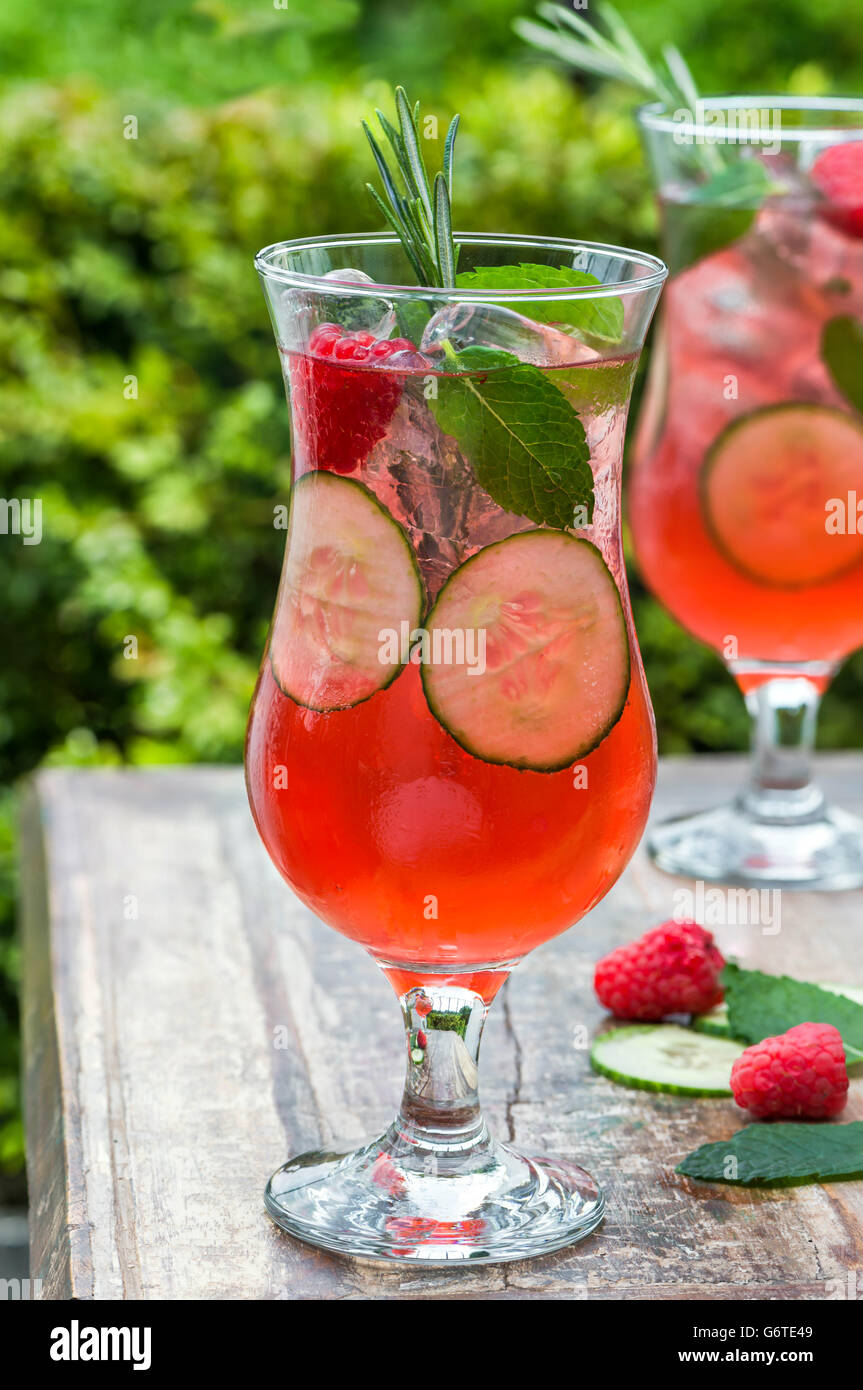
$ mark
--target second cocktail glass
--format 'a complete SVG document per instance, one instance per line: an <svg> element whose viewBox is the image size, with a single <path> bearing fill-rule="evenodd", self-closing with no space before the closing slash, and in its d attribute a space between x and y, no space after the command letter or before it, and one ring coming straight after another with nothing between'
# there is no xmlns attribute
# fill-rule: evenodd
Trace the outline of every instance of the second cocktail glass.
<svg viewBox="0 0 863 1390"><path fill-rule="evenodd" d="M745 697L754 724L751 780L732 804L656 826L648 843L659 866L673 873L754 885L844 889L863 884L863 823L827 802L810 775L818 702L841 661L863 642L863 487L863 101L753 96L705 99L697 116L650 105L639 116L656 183L670 273L638 435L629 511L639 566L648 585L683 626L722 655Z"/></svg>
<svg viewBox="0 0 863 1390"><path fill-rule="evenodd" d="M620 540L619 489L625 419L636 362L666 272L661 261L619 248L541 239L458 237L458 289L403 288L404 255L393 236L376 235L273 245L256 258L277 338L292 416L293 484L283 574L249 725L246 766L251 806L263 841L280 872L320 919L364 946L389 977L401 1004L406 1028L407 1078L400 1112L388 1131L358 1148L339 1146L291 1159L269 1182L265 1204L278 1225L308 1241L343 1253L427 1264L515 1259L557 1248L594 1230L604 1211L602 1193L587 1173L570 1161L529 1156L490 1138L477 1095L477 1058L487 1008L510 971L531 949L571 926L602 898L625 867L643 832L656 775L653 721L630 613Z"/></svg>

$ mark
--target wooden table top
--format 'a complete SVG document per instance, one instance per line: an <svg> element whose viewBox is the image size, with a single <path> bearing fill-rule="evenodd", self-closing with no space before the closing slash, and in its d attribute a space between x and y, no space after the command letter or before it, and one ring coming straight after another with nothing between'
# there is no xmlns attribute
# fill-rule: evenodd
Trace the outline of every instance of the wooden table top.
<svg viewBox="0 0 863 1390"><path fill-rule="evenodd" d="M615 889L584 923L527 957L492 1008L483 1046L482 1095L495 1130L525 1147L573 1158L593 1173L607 1191L608 1215L598 1232L574 1247L526 1263L447 1270L389 1269L319 1253L280 1232L262 1212L264 1180L287 1156L338 1135L363 1136L384 1128L398 1103L404 1066L400 1012L389 985L361 949L317 922L284 885L258 842L237 768L186 768L145 771L45 771L26 790L22 839L25 955L24 1022L32 1275L43 1280L42 1298L112 1299L504 1298L820 1299L863 1262L863 1182L805 1186L768 1192L692 1183L672 1170L699 1143L730 1136L744 1120L731 1100L690 1100L623 1089L592 1073L580 1037L604 1018L591 989L593 963L601 955L672 914L684 882L656 872L641 850ZM863 985L863 892L823 895L785 892L778 935L753 927L718 927L719 945L752 965L777 973ZM740 759L700 758L664 762L653 813L663 815L714 803L733 789L742 775ZM863 813L863 755L834 755L821 759L822 781L845 806ZM856 1080L845 1119L863 1118L863 1080Z"/></svg>

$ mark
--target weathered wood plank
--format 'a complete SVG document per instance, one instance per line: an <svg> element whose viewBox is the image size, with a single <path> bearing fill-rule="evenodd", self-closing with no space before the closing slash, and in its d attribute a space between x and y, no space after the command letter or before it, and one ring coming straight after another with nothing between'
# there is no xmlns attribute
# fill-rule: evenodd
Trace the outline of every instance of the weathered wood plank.
<svg viewBox="0 0 863 1390"><path fill-rule="evenodd" d="M71 1225L69 1193L67 1188L68 1154L79 1146L75 1138L67 1145L68 1131L77 1121L74 1095L63 1096L56 1028L50 917L43 828L39 821L35 790L31 784L23 804L21 820L21 907L24 924L24 980L21 1013L24 1081L27 1127L34 1140L28 1155L30 1252L31 1269L40 1271L46 1298L71 1298L71 1264L76 1237ZM79 1252L79 1279L86 1281L86 1252Z"/></svg>
<svg viewBox="0 0 863 1390"><path fill-rule="evenodd" d="M398 1099L402 1054L399 1013L388 984L358 948L319 924L276 876L251 824L239 769L196 769L41 773L27 794L24 826L25 1037L33 1275L44 1280L43 1297L146 1298L821 1298L827 1281L863 1264L863 1184L803 1187L765 1194L697 1185L674 1175L674 1163L696 1144L733 1133L742 1117L730 1101L696 1102L623 1090L590 1073L578 1026L592 1032L603 1017L590 988L595 958L672 912L681 882L654 871L641 852L616 888L582 925L539 950L522 965L491 1014L483 1055L483 1095L494 1124L522 1144L578 1158L606 1187L610 1213L599 1233L577 1247L526 1264L450 1271L391 1270L316 1253L279 1232L262 1213L262 1182L288 1153L337 1135L360 1136L386 1124ZM863 984L862 894L785 894L778 935L752 928L718 927L719 944L764 969ZM736 784L740 760L704 759L663 765L656 806L659 815L713 802ZM825 782L844 804L863 811L863 757L824 758ZM863 1081L856 1080L847 1118L863 1118Z"/></svg>

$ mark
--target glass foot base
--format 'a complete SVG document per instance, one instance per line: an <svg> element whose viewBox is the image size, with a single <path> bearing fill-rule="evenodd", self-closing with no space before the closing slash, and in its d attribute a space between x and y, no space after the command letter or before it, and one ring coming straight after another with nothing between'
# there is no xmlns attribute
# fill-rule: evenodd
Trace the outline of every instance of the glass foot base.
<svg viewBox="0 0 863 1390"><path fill-rule="evenodd" d="M822 806L815 815L796 821L769 820L752 815L742 799L713 810L670 820L656 826L647 836L647 850L659 868L674 875L755 887L824 890L846 890L863 886L863 821L836 808Z"/></svg>
<svg viewBox="0 0 863 1390"><path fill-rule="evenodd" d="M428 1266L512 1261L548 1253L585 1237L598 1226L604 1214L604 1197L587 1172L567 1161L523 1155L505 1145L489 1141L460 1158L451 1153L441 1158L428 1150L398 1154L392 1132L358 1149L340 1145L331 1150L305 1153L291 1160L275 1173L266 1187L265 1203L268 1213L283 1230L306 1242L340 1254L367 1259Z"/></svg>

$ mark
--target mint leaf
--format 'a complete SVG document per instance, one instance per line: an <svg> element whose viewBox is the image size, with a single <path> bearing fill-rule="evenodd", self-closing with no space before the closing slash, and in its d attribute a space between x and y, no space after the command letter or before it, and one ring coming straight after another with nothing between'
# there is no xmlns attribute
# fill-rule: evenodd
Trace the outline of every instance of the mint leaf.
<svg viewBox="0 0 863 1390"><path fill-rule="evenodd" d="M668 236L670 269L676 274L734 243L745 235L753 222L755 214L753 210L720 209L688 203L668 203L664 213Z"/></svg>
<svg viewBox="0 0 863 1390"><path fill-rule="evenodd" d="M721 170L689 193L688 202L706 204L714 208L719 207L757 211L767 194L774 186L766 167L756 159L745 160L741 159Z"/></svg>
<svg viewBox="0 0 863 1390"><path fill-rule="evenodd" d="M637 366L637 361L633 358L620 361L598 361L589 365L555 369L552 375L553 382L580 416L585 414L596 415L614 407L623 408L628 403Z"/></svg>
<svg viewBox="0 0 863 1390"><path fill-rule="evenodd" d="M457 440L481 487L503 508L539 523L563 528L574 526L575 508L584 508L588 522L593 517L594 496L590 452L582 423L564 396L536 366L521 363L509 353L478 346L447 355L446 367L449 372L469 371L472 375L449 375L438 378L438 396L427 401L441 429Z"/></svg>
<svg viewBox="0 0 863 1390"><path fill-rule="evenodd" d="M504 349L478 343L456 351L448 340L443 344L446 369L456 374L489 371L497 368L510 367L519 364L519 359L512 353Z"/></svg>
<svg viewBox="0 0 863 1390"><path fill-rule="evenodd" d="M418 347L426 327L434 311L433 305L418 298L406 300L400 300L397 305L396 314L397 330L392 336L405 337Z"/></svg>
<svg viewBox="0 0 863 1390"><path fill-rule="evenodd" d="M846 296L853 291L853 285L851 281L844 276L839 275L831 276L820 288L826 294L836 296Z"/></svg>
<svg viewBox="0 0 863 1390"><path fill-rule="evenodd" d="M623 303L617 296L597 299L545 301L511 301L500 306L541 323L553 323L562 329L606 343L617 343L622 336L624 319ZM481 267L472 271L459 273L456 278L457 288L501 291L534 289L543 290L601 286L602 282L593 275L570 268L521 263L517 266Z"/></svg>
<svg viewBox="0 0 863 1390"><path fill-rule="evenodd" d="M863 1059L863 1006L852 1000L787 976L772 976L756 970L745 970L733 964L726 964L722 976L731 1034L751 1044L785 1032L790 1028L804 1022L826 1023L835 1026L841 1034L849 1063Z"/></svg>
<svg viewBox="0 0 863 1390"><path fill-rule="evenodd" d="M665 208L672 268L678 272L742 238L749 229L764 199L774 187L764 165L755 160L740 160L717 173L689 193L685 202L667 202Z"/></svg>
<svg viewBox="0 0 863 1390"><path fill-rule="evenodd" d="M821 341L821 356L836 387L856 410L863 412L863 322L850 316L837 316L828 321L824 328Z"/></svg>
<svg viewBox="0 0 863 1390"><path fill-rule="evenodd" d="M796 1180L850 1179L863 1177L863 1120L842 1124L817 1124L794 1122L753 1123L740 1130L728 1140L704 1144L684 1159L674 1171L693 1178L744 1185L774 1185Z"/></svg>

